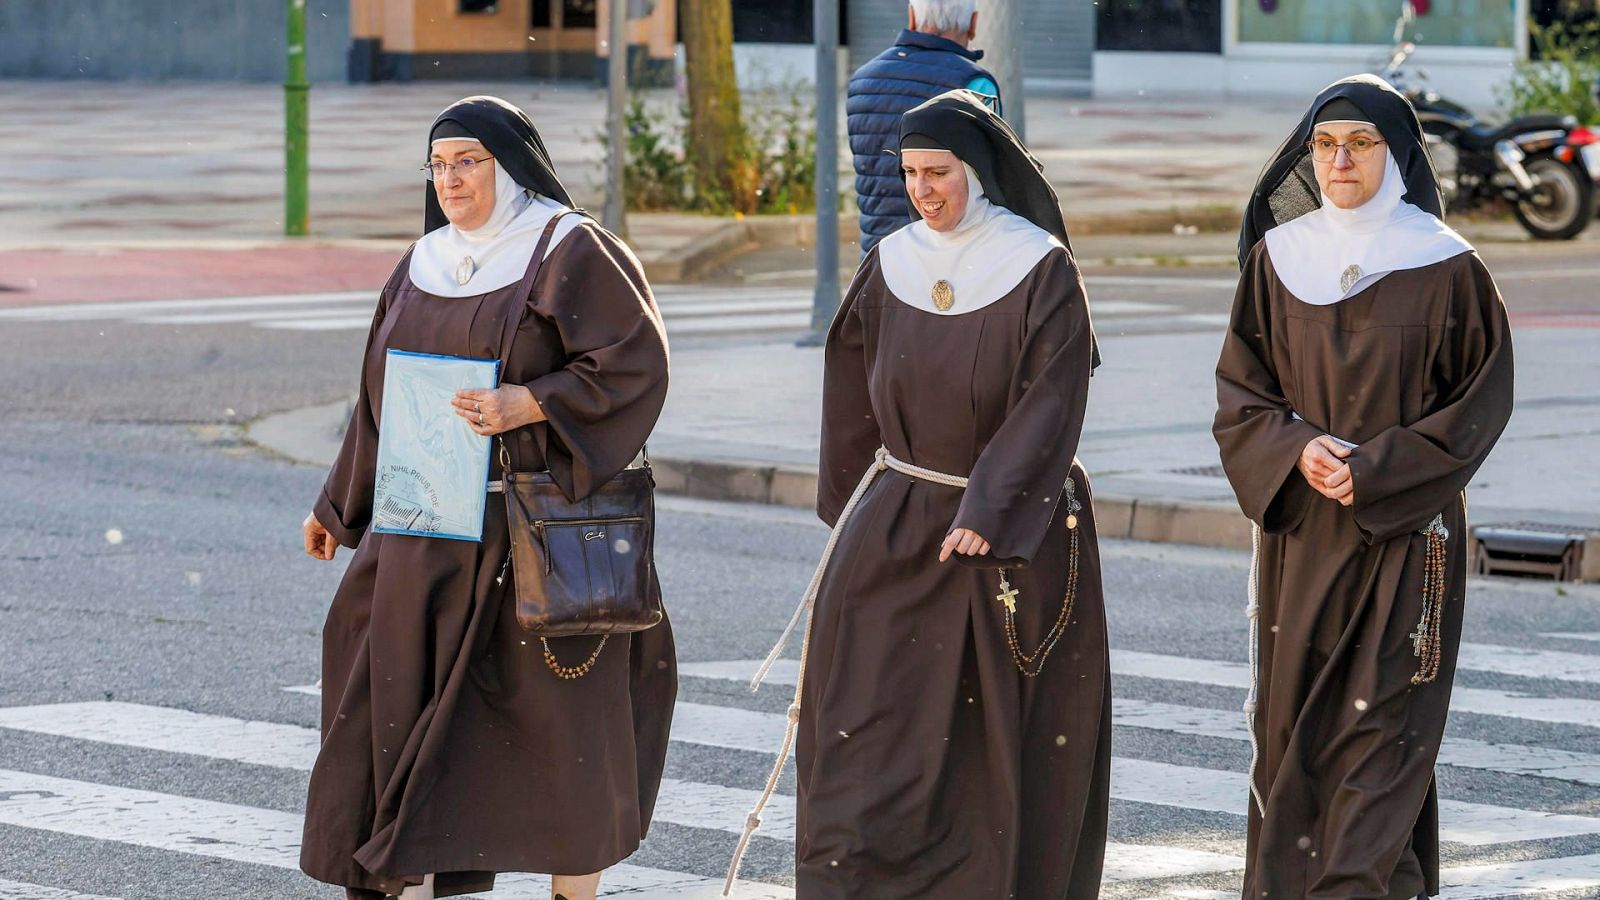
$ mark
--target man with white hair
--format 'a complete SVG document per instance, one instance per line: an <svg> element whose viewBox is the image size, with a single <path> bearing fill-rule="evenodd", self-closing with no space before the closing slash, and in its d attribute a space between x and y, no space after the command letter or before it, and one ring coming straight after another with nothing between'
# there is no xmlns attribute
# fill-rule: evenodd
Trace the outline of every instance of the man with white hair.
<svg viewBox="0 0 1600 900"><path fill-rule="evenodd" d="M847 124L855 168L862 251L863 255L884 237L912 221L896 155L901 114L948 90L965 88L977 92L996 113L1001 113L1000 91L994 76L978 64L984 52L968 49L977 29L977 0L909 0L907 28L900 33L895 44L858 70L849 81L847 96Z"/></svg>

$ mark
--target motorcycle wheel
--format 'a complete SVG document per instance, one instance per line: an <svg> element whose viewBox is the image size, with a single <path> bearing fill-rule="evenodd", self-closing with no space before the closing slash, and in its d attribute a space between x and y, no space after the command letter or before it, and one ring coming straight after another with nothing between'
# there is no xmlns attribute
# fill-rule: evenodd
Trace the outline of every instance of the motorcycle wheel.
<svg viewBox="0 0 1600 900"><path fill-rule="evenodd" d="M1544 240L1569 240L1582 232L1596 215L1597 200L1595 183L1581 167L1559 161L1551 153L1540 153L1529 157L1524 166L1536 183L1534 195L1518 202L1513 209L1518 221L1534 238Z"/></svg>

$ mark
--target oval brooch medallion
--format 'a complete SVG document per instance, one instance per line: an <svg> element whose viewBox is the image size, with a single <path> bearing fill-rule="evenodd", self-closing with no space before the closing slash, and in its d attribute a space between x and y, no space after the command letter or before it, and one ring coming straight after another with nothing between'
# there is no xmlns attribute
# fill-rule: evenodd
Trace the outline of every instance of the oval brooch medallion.
<svg viewBox="0 0 1600 900"><path fill-rule="evenodd" d="M1342 292L1348 293L1351 289L1361 278L1363 274L1361 268L1357 265L1352 264L1343 271L1341 278L1341 288Z"/></svg>
<svg viewBox="0 0 1600 900"><path fill-rule="evenodd" d="M940 279L932 287L931 297L937 309L942 312L950 310L954 304L954 294L952 285L946 280Z"/></svg>

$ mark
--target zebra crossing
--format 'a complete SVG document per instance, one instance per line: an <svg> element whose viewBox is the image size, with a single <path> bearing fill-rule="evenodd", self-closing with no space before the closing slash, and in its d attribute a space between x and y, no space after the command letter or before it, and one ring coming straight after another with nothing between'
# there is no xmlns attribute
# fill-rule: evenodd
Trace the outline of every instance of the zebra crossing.
<svg viewBox="0 0 1600 900"><path fill-rule="evenodd" d="M297 813L101 782L0 766L0 825L147 849L183 859L214 860L291 871L297 867L302 818ZM1246 794L1245 773L1149 757L1148 742L1142 751L1114 757L1112 766L1113 836L1130 833L1118 825L1140 807L1201 813L1227 825L1222 834L1170 832L1109 842L1102 896L1123 900L1164 896L1202 900L1237 896ZM1600 816L1499 805L1474 796L1452 796L1447 782L1439 805L1446 852L1443 898L1600 897ZM315 728L112 700L0 707L0 742L9 734L42 735L137 753L165 754L179 765L238 764L305 775L315 761L319 740ZM1249 674L1241 663L1117 649L1112 654L1118 746L1129 733L1209 738L1242 744L1249 739L1236 706L1230 709L1162 702L1138 696L1149 682L1230 689L1239 696ZM689 699L678 701L673 724L674 754L700 748L740 756L759 768L778 748L786 721L782 714L705 701L735 696L758 664L754 660L686 661L679 667ZM1565 783L1600 787L1600 755L1530 744L1450 736L1441 750L1440 767L1518 779L1540 788ZM1550 723L1600 729L1595 700L1457 687L1452 717L1483 733L1483 723L1504 723L1504 733ZM675 776L663 780L656 821L721 837L730 845L759 793L749 784L721 783L720 776L701 781ZM1460 670L1587 688L1600 683L1600 656L1469 643L1462 646ZM607 871L602 895L657 900L707 900L720 895L721 882L705 869L684 872L628 863ZM757 840L785 852L795 836L795 798L781 794L768 807ZM0 900L119 900L108 896L0 877ZM795 892L770 871L742 881L733 896L750 900L789 900ZM502 877L492 898L548 898L548 881L532 874ZM776 686L794 683L798 666L782 660L767 679ZM283 686L312 710L315 686ZM321 896L308 880L304 896Z"/></svg>
<svg viewBox="0 0 1600 900"><path fill-rule="evenodd" d="M371 324L376 292L353 291L303 294L46 305L0 309L0 321L49 322L117 321L150 326L179 327L240 325L278 332L365 331ZM810 288L752 285L662 285L653 290L670 338L699 338L801 335L809 330L814 296ZM1093 302L1095 321L1137 325L1140 330L1221 326L1227 315L1183 313L1179 305L1148 300L1106 299ZM1218 290L1231 289L1231 279L1179 279L1148 276L1101 276L1096 282L1157 293L1164 288L1212 287Z"/></svg>

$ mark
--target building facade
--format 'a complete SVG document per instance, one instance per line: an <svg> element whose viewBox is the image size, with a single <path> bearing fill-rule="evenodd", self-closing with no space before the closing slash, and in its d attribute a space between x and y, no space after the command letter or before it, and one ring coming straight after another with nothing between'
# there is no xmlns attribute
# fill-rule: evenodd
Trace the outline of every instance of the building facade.
<svg viewBox="0 0 1600 900"><path fill-rule="evenodd" d="M1308 94L1340 76L1382 68L1403 0L1013 0L1022 11L1022 68L1029 91L1104 96ZM573 78L604 81L609 0L308 0L307 58L312 81L345 80ZM275 81L284 77L284 3L225 0L3 0L0 4L0 77ZM1576 5L1592 16L1597 0L1412 0L1419 14L1405 35L1419 46L1413 61L1444 94L1484 112L1498 106L1500 86L1530 48L1529 22L1569 17ZM813 77L812 0L732 0L736 65L742 86L803 84ZM681 71L680 0L628 0L630 77L637 84L672 85ZM842 72L847 74L889 45L906 22L906 0L836 0L841 8Z"/></svg>
<svg viewBox="0 0 1600 900"><path fill-rule="evenodd" d="M0 0L0 78L159 80L283 81L287 50L287 8L284 2L243 2L231 0ZM351 0L306 0L306 52L308 76L316 82L345 78L350 32Z"/></svg>
<svg viewBox="0 0 1600 900"><path fill-rule="evenodd" d="M1022 6L1023 68L1026 85L1030 90L1085 94L1092 90L1096 23L1096 0L1012 0ZM849 0L844 15L849 35L849 66L852 71L889 46L907 21L907 4L902 0ZM982 48L982 0L978 0L979 16L979 39L975 46ZM769 2L765 0L748 0L754 3Z"/></svg>
<svg viewBox="0 0 1600 900"><path fill-rule="evenodd" d="M1095 95L1270 94L1307 95L1332 81L1355 72L1380 70L1392 46L1403 0L1100 0L1092 77ZM1436 87L1457 101L1486 112L1499 105L1499 89L1528 50L1529 0L1413 0L1418 14L1403 35L1418 46L1411 65L1425 70Z"/></svg>
<svg viewBox="0 0 1600 900"><path fill-rule="evenodd" d="M607 53L606 38L610 3L600 0L351 0L350 81L404 81L420 79L605 78ZM629 0L628 46L631 79L646 84L671 83L676 39L677 0Z"/></svg>

